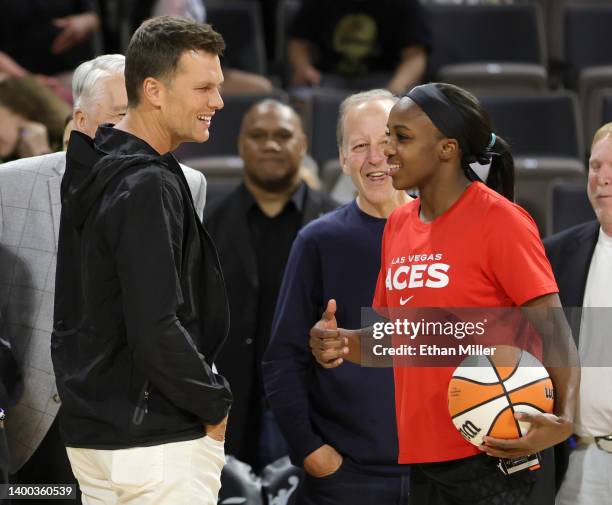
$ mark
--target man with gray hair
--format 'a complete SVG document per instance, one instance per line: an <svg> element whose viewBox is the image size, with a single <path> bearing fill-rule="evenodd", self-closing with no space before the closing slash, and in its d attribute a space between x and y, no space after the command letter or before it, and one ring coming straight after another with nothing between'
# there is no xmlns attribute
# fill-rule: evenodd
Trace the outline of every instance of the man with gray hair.
<svg viewBox="0 0 612 505"><path fill-rule="evenodd" d="M25 389L19 403L6 413L5 426L9 448L11 473L19 472L11 478L16 482L74 482L55 419L60 403L50 356L50 343L54 298L54 284L60 212L60 184L67 158L71 156L69 148L68 153L60 152L16 161L0 165L0 310L6 322L0 330L11 344L25 375ZM127 102L124 74L125 59L124 55L103 55L79 65L73 76L74 124L76 130L93 137L99 124L117 122L126 114ZM200 220L205 203L206 183L203 174L186 167L182 167L191 190Z"/></svg>
<svg viewBox="0 0 612 505"><path fill-rule="evenodd" d="M386 219L395 208L411 200L406 194L393 188L384 148L387 143L386 127L389 112L397 99L387 90L374 90L350 96L341 104L337 130L339 156L343 172L350 177L357 191L356 199L302 228L293 244L277 302L270 340L262 365L267 399L289 446L292 463L305 469L304 480L300 488L299 503L308 505L337 504L368 505L372 503L400 505L408 503L408 467L398 463L393 373L391 369L363 368L350 364L329 371L314 365L309 346L309 331L330 299L337 300L340 310L336 315L338 323L350 328L361 328L361 308L371 305L379 269L382 237ZM335 313L335 302L331 302L326 311Z"/></svg>

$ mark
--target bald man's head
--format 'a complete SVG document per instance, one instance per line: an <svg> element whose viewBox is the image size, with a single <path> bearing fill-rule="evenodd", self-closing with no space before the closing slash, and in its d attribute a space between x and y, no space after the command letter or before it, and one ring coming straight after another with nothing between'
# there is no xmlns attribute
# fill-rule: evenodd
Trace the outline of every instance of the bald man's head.
<svg viewBox="0 0 612 505"><path fill-rule="evenodd" d="M251 183L267 191L276 192L281 192L292 186L299 177L299 168L306 151L307 143L300 119L294 109L276 100L267 99L253 105L244 116L241 127L239 138L239 153L244 162L245 176Z"/></svg>

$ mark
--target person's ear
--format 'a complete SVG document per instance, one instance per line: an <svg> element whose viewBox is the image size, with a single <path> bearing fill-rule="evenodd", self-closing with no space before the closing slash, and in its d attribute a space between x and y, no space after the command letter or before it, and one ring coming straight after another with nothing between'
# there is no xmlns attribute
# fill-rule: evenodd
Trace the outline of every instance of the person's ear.
<svg viewBox="0 0 612 505"><path fill-rule="evenodd" d="M75 129L83 133L87 133L88 129L87 128L87 119L86 115L80 107L76 107L74 111L74 115L73 119L74 123L74 129Z"/></svg>
<svg viewBox="0 0 612 505"><path fill-rule="evenodd" d="M342 171L345 175L349 176L351 175L347 157L343 147L339 147L339 156L340 164Z"/></svg>
<svg viewBox="0 0 612 505"><path fill-rule="evenodd" d="M439 157L441 161L448 161L452 159L457 156L459 151L459 147L458 142L454 139L445 138L439 142Z"/></svg>
<svg viewBox="0 0 612 505"><path fill-rule="evenodd" d="M161 81L152 77L147 77L142 84L142 98L152 105L156 108L161 108L165 101L167 94L167 86Z"/></svg>

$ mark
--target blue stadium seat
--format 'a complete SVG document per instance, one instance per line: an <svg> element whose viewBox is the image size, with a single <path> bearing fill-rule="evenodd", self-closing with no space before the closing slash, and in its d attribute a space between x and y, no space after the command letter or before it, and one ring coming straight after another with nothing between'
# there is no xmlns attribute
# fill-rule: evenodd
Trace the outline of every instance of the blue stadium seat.
<svg viewBox="0 0 612 505"><path fill-rule="evenodd" d="M565 5L565 31L564 35L565 43L565 57L568 63L578 70L588 67L607 65L612 65L612 51L610 51L610 26L612 26L612 4L590 4L586 2L577 2Z"/></svg>
<svg viewBox="0 0 612 505"><path fill-rule="evenodd" d="M565 6L563 14L564 26L564 46L565 58L570 68L570 81L577 84L580 94L581 105L583 110L585 130L585 138L590 139L601 122L601 93L606 88L612 88L612 51L610 51L610 26L612 26L612 2L606 2L590 0L589 2L572 2Z"/></svg>
<svg viewBox="0 0 612 505"><path fill-rule="evenodd" d="M338 150L336 140L336 127L340 103L351 93L349 91L331 90L322 90L314 90L309 99L307 108L308 124L307 132L309 139L309 151L311 155L320 167L323 167L327 161L338 158Z"/></svg>
<svg viewBox="0 0 612 505"><path fill-rule="evenodd" d="M480 101L489 114L495 131L510 143L516 158L565 158L581 161L584 154L582 132L579 126L580 118L576 96L569 91L539 95L516 97L481 97Z"/></svg>
<svg viewBox="0 0 612 505"><path fill-rule="evenodd" d="M524 93L545 90L547 81L546 62L546 40L540 6L536 4L491 5L448 5L431 4L426 7L430 15L433 37L430 67L439 80L454 83L478 93L504 93L517 92Z"/></svg>
<svg viewBox="0 0 612 505"><path fill-rule="evenodd" d="M607 91L607 93L603 95L602 104L602 119L601 123L603 124L607 123L612 122L612 89Z"/></svg>
<svg viewBox="0 0 612 505"><path fill-rule="evenodd" d="M546 234L550 217L546 196L552 183L558 179L571 182L583 181L585 174L582 130L579 126L579 115L576 96L570 92L559 92L533 96L515 97L482 97L481 102L490 115L494 131L500 135L510 143L514 155L516 168L516 199L532 216L536 222L542 235Z"/></svg>

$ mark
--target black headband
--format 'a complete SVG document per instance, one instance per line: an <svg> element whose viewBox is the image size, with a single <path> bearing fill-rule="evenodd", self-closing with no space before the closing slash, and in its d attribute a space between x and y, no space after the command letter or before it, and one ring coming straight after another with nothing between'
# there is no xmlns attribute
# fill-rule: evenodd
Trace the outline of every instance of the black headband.
<svg viewBox="0 0 612 505"><path fill-rule="evenodd" d="M463 159L467 165L466 170L469 178L477 177L468 164L476 162L482 165L490 164L492 156L497 155L492 149L496 142L496 135L491 132L491 140L484 153L478 154L472 153L464 137L465 125L463 118L457 109L435 84L429 83L415 87L405 95L418 105L443 135L447 137L456 139L463 154Z"/></svg>
<svg viewBox="0 0 612 505"><path fill-rule="evenodd" d="M405 95L418 105L443 135L449 138L453 138L457 140L462 151L466 155L469 153L468 146L463 136L465 125L463 118L457 109L439 89L433 83L429 83L415 87Z"/></svg>

